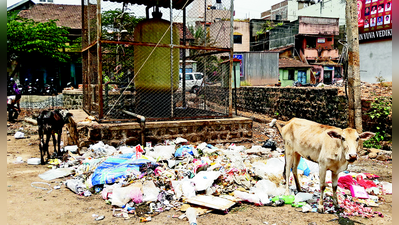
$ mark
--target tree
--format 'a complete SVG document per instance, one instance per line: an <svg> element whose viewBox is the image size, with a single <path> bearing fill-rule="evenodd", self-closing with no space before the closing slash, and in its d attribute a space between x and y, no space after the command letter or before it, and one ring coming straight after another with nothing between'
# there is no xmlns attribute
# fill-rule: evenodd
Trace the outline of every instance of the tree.
<svg viewBox="0 0 399 225"><path fill-rule="evenodd" d="M61 50L69 47L65 44L69 41L67 37L68 31L68 27L58 27L56 24L56 20L50 20L44 23L36 22L33 20L20 17L14 12L7 12L7 58L9 62L13 60L19 61L25 58L40 57L45 60L48 59L60 62L67 62L70 58L68 54Z"/></svg>

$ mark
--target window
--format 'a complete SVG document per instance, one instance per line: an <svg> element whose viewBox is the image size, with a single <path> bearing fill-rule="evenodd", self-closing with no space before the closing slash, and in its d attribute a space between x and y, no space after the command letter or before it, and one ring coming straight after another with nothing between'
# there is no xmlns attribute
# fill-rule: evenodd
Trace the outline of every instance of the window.
<svg viewBox="0 0 399 225"><path fill-rule="evenodd" d="M288 73L288 80L294 80L295 72L295 70L289 70Z"/></svg>
<svg viewBox="0 0 399 225"><path fill-rule="evenodd" d="M234 35L234 44L242 44L242 35Z"/></svg>

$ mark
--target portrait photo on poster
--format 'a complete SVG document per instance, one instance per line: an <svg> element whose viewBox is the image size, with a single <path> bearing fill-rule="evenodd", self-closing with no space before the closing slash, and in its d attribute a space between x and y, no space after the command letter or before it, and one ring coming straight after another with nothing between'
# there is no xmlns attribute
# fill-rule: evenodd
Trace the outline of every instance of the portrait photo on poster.
<svg viewBox="0 0 399 225"><path fill-rule="evenodd" d="M365 19L364 26L364 28L368 28L369 26L369 20L367 19Z"/></svg>
<svg viewBox="0 0 399 225"><path fill-rule="evenodd" d="M392 23L389 21L391 21L391 17L390 19L391 15L386 15L384 21L384 25Z"/></svg>
<svg viewBox="0 0 399 225"><path fill-rule="evenodd" d="M377 19L377 26L379 26L383 24L383 20L382 16L379 16Z"/></svg>
<svg viewBox="0 0 399 225"><path fill-rule="evenodd" d="M391 11L391 2L387 2L385 6L385 11Z"/></svg>
<svg viewBox="0 0 399 225"><path fill-rule="evenodd" d="M371 11L371 15L373 15L377 13L377 7L375 4L373 7L372 5Z"/></svg>
<svg viewBox="0 0 399 225"><path fill-rule="evenodd" d="M384 11L384 4L380 4L378 7L378 13L383 13Z"/></svg>
<svg viewBox="0 0 399 225"><path fill-rule="evenodd" d="M370 7L366 7L365 10L365 14L363 15L367 16L370 15Z"/></svg>
<svg viewBox="0 0 399 225"><path fill-rule="evenodd" d="M376 24L376 18L375 17L370 19L371 23L370 21L370 27L374 27Z"/></svg>

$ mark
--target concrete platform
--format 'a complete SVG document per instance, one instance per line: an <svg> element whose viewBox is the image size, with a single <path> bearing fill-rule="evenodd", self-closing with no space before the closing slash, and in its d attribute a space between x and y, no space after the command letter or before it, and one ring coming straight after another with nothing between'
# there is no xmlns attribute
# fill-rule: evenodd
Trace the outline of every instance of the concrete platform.
<svg viewBox="0 0 399 225"><path fill-rule="evenodd" d="M87 147L91 144L102 141L106 144L117 146L122 144L131 145L143 144L141 142L142 134L144 134L144 142L151 142L153 145L164 142L166 140L173 140L179 137L185 138L192 144L198 144L204 142L211 144L224 143L230 143L248 141L252 140L252 120L248 118L240 117L217 119L195 120L163 121L154 121L146 122L142 133L142 128L138 122L116 123L99 123L95 121L89 122L83 122L88 116L87 112L80 110L70 110L77 125L80 143L80 147Z"/></svg>

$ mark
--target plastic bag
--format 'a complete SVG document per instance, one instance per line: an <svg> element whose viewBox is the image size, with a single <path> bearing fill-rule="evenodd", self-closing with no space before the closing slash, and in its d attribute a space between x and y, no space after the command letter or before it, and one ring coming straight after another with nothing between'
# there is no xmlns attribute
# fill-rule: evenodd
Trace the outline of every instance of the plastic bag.
<svg viewBox="0 0 399 225"><path fill-rule="evenodd" d="M202 191L207 189L212 186L212 185L217 178L221 175L221 172L219 171L201 171L193 178L189 180L195 184L195 190L198 191Z"/></svg>
<svg viewBox="0 0 399 225"><path fill-rule="evenodd" d="M297 168L297 169L302 170L304 175L307 176L309 176L310 172L310 169L307 164L305 160L301 157L299 164Z"/></svg>
<svg viewBox="0 0 399 225"><path fill-rule="evenodd" d="M195 185L192 181L188 180L183 180L181 186L183 194L186 198L190 198L195 196L196 195L195 190Z"/></svg>
<svg viewBox="0 0 399 225"><path fill-rule="evenodd" d="M189 155L194 155L193 150L194 148L191 146L190 146L184 145L186 146L182 146L176 150L175 155L175 157L183 157Z"/></svg>
<svg viewBox="0 0 399 225"><path fill-rule="evenodd" d="M353 179L351 175L345 175L347 176L343 176L339 177L338 182L338 186L341 188L350 189L351 185L356 185L356 183L354 179Z"/></svg>
<svg viewBox="0 0 399 225"><path fill-rule="evenodd" d="M145 156L149 156L155 158L157 161L162 160L168 160L172 158L174 153L175 153L175 146L173 145L169 145L167 146L155 146L154 148L147 150Z"/></svg>
<svg viewBox="0 0 399 225"><path fill-rule="evenodd" d="M258 196L254 194L248 194L250 193L235 190L233 193L235 198L236 197L239 198L245 201L251 202L256 204L260 204L260 200Z"/></svg>
<svg viewBox="0 0 399 225"><path fill-rule="evenodd" d="M78 147L77 145L72 145L70 146L66 146L64 147L65 151L70 151L72 153L77 153Z"/></svg>
<svg viewBox="0 0 399 225"><path fill-rule="evenodd" d="M278 158L270 158L265 165L265 163L259 161L252 164L253 168L254 166L254 171L257 175L263 177L261 178L267 179L269 175L273 175L277 177L282 177L283 172L284 170L284 166L285 162L280 159L282 157Z"/></svg>
<svg viewBox="0 0 399 225"><path fill-rule="evenodd" d="M302 202L304 202L313 198L313 194L309 193L300 192L296 194L295 197L295 203Z"/></svg>
<svg viewBox="0 0 399 225"><path fill-rule="evenodd" d="M157 201L158 193L159 195L159 190L155 185L153 181L145 181L143 184L143 202L152 201Z"/></svg>
<svg viewBox="0 0 399 225"><path fill-rule="evenodd" d="M14 136L15 139L20 139L24 138L24 133L19 131L17 131Z"/></svg>
<svg viewBox="0 0 399 225"><path fill-rule="evenodd" d="M141 192L139 188L132 186L129 186L125 187L114 187L112 191L111 200L113 206L123 207L125 205L132 199L133 192L136 200L140 199L141 198L137 195L140 194L141 194ZM137 188L138 190L140 192L137 192Z"/></svg>

